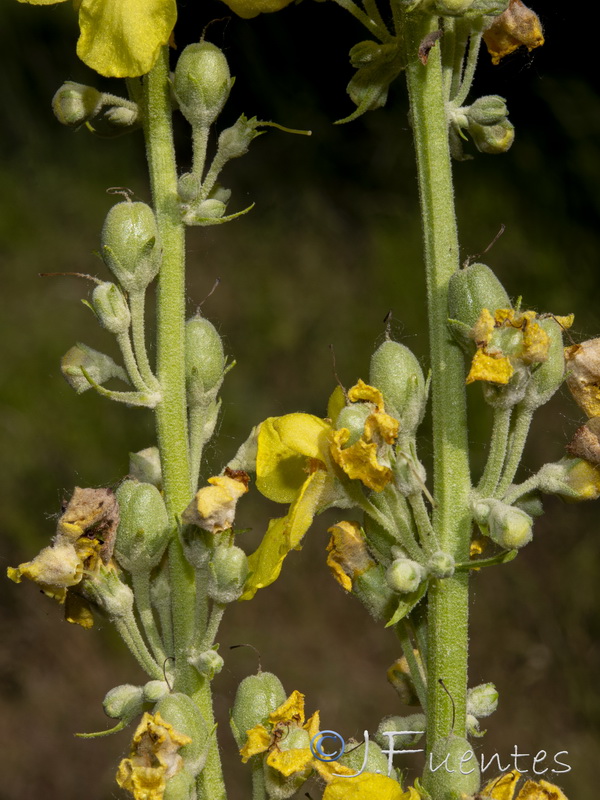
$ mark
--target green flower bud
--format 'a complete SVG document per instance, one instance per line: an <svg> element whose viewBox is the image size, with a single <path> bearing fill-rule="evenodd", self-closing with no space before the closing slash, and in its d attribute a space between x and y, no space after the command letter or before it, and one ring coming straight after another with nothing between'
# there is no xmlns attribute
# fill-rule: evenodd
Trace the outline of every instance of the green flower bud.
<svg viewBox="0 0 600 800"><path fill-rule="evenodd" d="M478 718L483 718L491 715L497 709L498 701L498 691L493 683L484 683L472 688L468 690L467 701L467 712Z"/></svg>
<svg viewBox="0 0 600 800"><path fill-rule="evenodd" d="M349 430L350 436L345 446L350 446L354 444L363 436L366 419L371 415L372 409L367 403L353 403L344 407L337 416L335 426L338 430L342 428Z"/></svg>
<svg viewBox="0 0 600 800"><path fill-rule="evenodd" d="M542 501L537 491L523 495L514 503L515 507L519 508L533 518L541 517L544 511Z"/></svg>
<svg viewBox="0 0 600 800"><path fill-rule="evenodd" d="M352 584L352 592L363 604L374 619L378 620L382 619L389 620L394 613L398 604L398 598L387 581L384 567L378 564L355 577Z"/></svg>
<svg viewBox="0 0 600 800"><path fill-rule="evenodd" d="M226 211L226 205L220 200L210 198L205 200L197 206L195 206L192 213L194 221L219 219L223 217Z"/></svg>
<svg viewBox="0 0 600 800"><path fill-rule="evenodd" d="M103 119L115 128L120 129L130 127L136 124L139 120L139 109L125 106L116 105L106 109L103 114Z"/></svg>
<svg viewBox="0 0 600 800"><path fill-rule="evenodd" d="M218 140L218 148L220 156L225 159L229 160L240 157L247 153L249 148L250 143L264 132L256 130L257 121L256 118L248 119L245 115L241 115L232 127L224 129L220 134Z"/></svg>
<svg viewBox="0 0 600 800"><path fill-rule="evenodd" d="M474 503L474 518L484 534L488 535L496 543L507 550L518 549L529 543L532 538L532 529L533 521L530 516L520 509L506 504L496 499L485 499Z"/></svg>
<svg viewBox="0 0 600 800"><path fill-rule="evenodd" d="M197 775L205 765L211 731L200 710L191 697L182 693L171 693L163 697L154 708L154 713L160 713L163 720L171 724L177 732L188 736L192 739L191 743L183 746L178 752L184 762L185 769L193 775Z"/></svg>
<svg viewBox="0 0 600 800"><path fill-rule="evenodd" d="M255 675L251 675L242 680L238 687L230 717L230 725L238 748L243 747L247 739L246 732L260 723L264 723L270 714L286 701L287 696L280 680L272 673L262 671Z"/></svg>
<svg viewBox="0 0 600 800"><path fill-rule="evenodd" d="M508 111L505 99L496 95L491 95L478 98L467 110L468 119L474 123L483 126L495 125L502 122L508 116Z"/></svg>
<svg viewBox="0 0 600 800"><path fill-rule="evenodd" d="M152 446L137 452L129 454L129 474L134 480L145 483L151 483L160 489L162 486L162 474L159 448Z"/></svg>
<svg viewBox="0 0 600 800"><path fill-rule="evenodd" d="M425 715L418 713L406 716L390 715L381 720L374 738L383 749L388 749L392 748L396 750L414 747L422 738L426 728L426 724ZM387 735L385 734L396 732L394 736ZM413 730L416 733L408 733Z"/></svg>
<svg viewBox="0 0 600 800"><path fill-rule="evenodd" d="M240 547L223 544L216 547L209 565L209 577L208 594L215 601L221 603L229 603L237 600L240 596L249 571L247 555Z"/></svg>
<svg viewBox="0 0 600 800"><path fill-rule="evenodd" d="M369 383L379 389L383 394L386 411L397 418L400 423L400 436L412 436L422 421L425 412L427 399L426 382L418 360L408 348L397 342L388 339L380 345L371 357Z"/></svg>
<svg viewBox="0 0 600 800"><path fill-rule="evenodd" d="M80 394L90 389L92 385L86 376L86 373L94 383L101 385L114 377L128 383L128 378L123 368L117 365L112 358L81 343L78 343L68 351L61 360L61 371L65 379L76 392Z"/></svg>
<svg viewBox="0 0 600 800"><path fill-rule="evenodd" d="M117 336L124 333L129 329L131 322L131 314L126 300L121 291L114 283L104 282L96 286L92 294L92 307L102 326L111 333Z"/></svg>
<svg viewBox="0 0 600 800"><path fill-rule="evenodd" d="M349 55L351 66L356 69L364 67L382 59L386 54L386 47L388 52L392 46L390 45L382 45L371 40L367 40L358 43L351 48Z"/></svg>
<svg viewBox="0 0 600 800"><path fill-rule="evenodd" d="M350 117L353 119L365 112L384 107L387 101L389 86L400 72L400 68L392 68L387 64L383 64L379 61L359 68L348 84L346 90L353 103L357 106L357 111ZM347 117L345 121L350 121Z"/></svg>
<svg viewBox="0 0 600 800"><path fill-rule="evenodd" d="M148 703L155 704L168 694L170 691L168 683L163 680L150 680L142 688L144 701Z"/></svg>
<svg viewBox="0 0 600 800"><path fill-rule="evenodd" d="M540 318L537 323L548 335L550 340L547 359L534 368L526 389L522 404L527 410L533 411L548 402L563 382L565 377L565 361L563 345L563 330L556 320L549 318Z"/></svg>
<svg viewBox="0 0 600 800"><path fill-rule="evenodd" d="M481 152L489 154L497 154L507 152L513 144L515 134L514 127L506 117L499 123L492 125L480 125L470 120L468 130L478 150Z"/></svg>
<svg viewBox="0 0 600 800"><path fill-rule="evenodd" d="M182 202L187 204L192 203L198 200L201 190L201 181L198 175L191 173L185 173L180 176L177 183L177 193Z"/></svg>
<svg viewBox="0 0 600 800"><path fill-rule="evenodd" d="M557 495L570 502L574 502L597 499L600 495L600 467L583 459L565 457L558 462L544 465L538 474L538 489L544 493Z"/></svg>
<svg viewBox="0 0 600 800"><path fill-rule="evenodd" d="M427 563L427 572L437 578L446 578L453 576L455 568L455 561L451 554L441 551L437 551L431 555Z"/></svg>
<svg viewBox="0 0 600 800"><path fill-rule="evenodd" d="M179 58L175 70L173 86L180 109L192 126L208 127L217 119L226 102L233 84L227 61L223 53L216 45L204 41L189 45L184 49Z"/></svg>
<svg viewBox="0 0 600 800"><path fill-rule="evenodd" d="M209 320L197 314L185 323L185 360L186 382L189 405L206 405L207 399L212 399L220 387L225 369L225 358L222 340L213 324Z"/></svg>
<svg viewBox="0 0 600 800"><path fill-rule="evenodd" d="M213 552L214 546L214 535L204 530L202 530L193 524L183 526L181 538L184 554L187 560L194 569L198 570L203 568L208 562Z"/></svg>
<svg viewBox="0 0 600 800"><path fill-rule="evenodd" d="M93 603L111 619L118 619L132 613L134 597L131 588L121 580L115 567L111 563L107 566L101 564L97 572L86 577L79 586L84 597Z"/></svg>
<svg viewBox="0 0 600 800"><path fill-rule="evenodd" d="M108 717L125 721L130 721L142 712L144 701L143 691L141 687L127 684L116 687L110 690L106 695L103 701L103 707L105 712Z"/></svg>
<svg viewBox="0 0 600 800"><path fill-rule="evenodd" d="M365 764L365 743L364 741L359 744L355 740L351 739L346 743L346 747L344 753L338 760L339 763L359 773L364 766L364 771L371 773L379 773L383 775L388 775L388 757L383 752L377 741L369 739L368 746L367 756Z"/></svg>
<svg viewBox="0 0 600 800"><path fill-rule="evenodd" d="M436 741L426 760L426 771L428 789L432 796L450 800L450 796L445 790L446 777L449 772L454 773L452 779L456 797L466 796L470 797L476 794L480 787L480 772L477 759L467 739L460 737L453 736L447 739L440 739Z"/></svg>
<svg viewBox="0 0 600 800"><path fill-rule="evenodd" d="M189 772L185 765L184 768L179 770L174 776L168 779L162 796L162 800L196 800L197 796L196 791L196 776Z"/></svg>
<svg viewBox="0 0 600 800"><path fill-rule="evenodd" d="M115 543L115 556L126 571L148 571L157 565L169 540L171 530L168 516L162 496L154 484L125 481L116 492L120 510L120 521Z"/></svg>
<svg viewBox="0 0 600 800"><path fill-rule="evenodd" d="M426 576L426 571L423 566L418 563L407 558L399 558L394 560L386 572L386 579L391 589L396 592L403 593L410 593L415 591L419 586Z"/></svg>
<svg viewBox="0 0 600 800"><path fill-rule="evenodd" d="M94 88L71 81L67 81L61 86L52 99L52 109L57 119L61 124L71 127L77 127L94 118L102 108L102 94Z"/></svg>
<svg viewBox="0 0 600 800"><path fill-rule="evenodd" d="M489 267L480 263L475 263L455 272L450 280L448 298L448 312L451 321L456 321L460 325L451 325L453 333L461 344L471 352L473 345L470 333L485 307L493 314L497 309L511 309L512 305L505 289Z"/></svg>
<svg viewBox="0 0 600 800"><path fill-rule="evenodd" d="M128 292L144 290L154 279L159 272L161 261L160 249L157 243L158 231L154 214L151 208L146 203L124 201L113 206L108 213L104 223L101 235L101 254L106 264L118 280L123 289Z"/></svg>
<svg viewBox="0 0 600 800"><path fill-rule="evenodd" d="M188 663L196 669L202 676L211 680L222 670L224 664L224 660L214 648L198 652L193 650L188 659Z"/></svg>

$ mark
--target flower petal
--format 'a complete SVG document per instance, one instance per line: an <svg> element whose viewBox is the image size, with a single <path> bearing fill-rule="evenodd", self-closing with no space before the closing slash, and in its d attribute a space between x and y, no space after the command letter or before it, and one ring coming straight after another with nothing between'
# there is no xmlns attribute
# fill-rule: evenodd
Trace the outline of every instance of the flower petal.
<svg viewBox="0 0 600 800"><path fill-rule="evenodd" d="M241 18L248 19L252 18L261 13L271 13L282 9L289 4L293 0L224 0L230 9Z"/></svg>
<svg viewBox="0 0 600 800"><path fill-rule="evenodd" d="M517 770L514 770L509 773L499 776L488 783L482 792L482 797L486 798L490 798L494 800L513 800L515 792L516 786L521 776Z"/></svg>
<svg viewBox="0 0 600 800"><path fill-rule="evenodd" d="M313 757L310 748L294 748L289 750L283 750L273 749L267 757L266 762L269 766L276 770L286 778L288 778L295 774L303 773L311 766Z"/></svg>
<svg viewBox="0 0 600 800"><path fill-rule="evenodd" d="M350 434L349 429L342 428L333 434L333 442L331 446L331 453L333 458L350 479L359 479L368 487L378 492L383 490L393 477L393 473L388 466L380 465L377 460L378 445L374 442L367 442L362 438L349 447L343 448L344 444L348 441Z"/></svg>
<svg viewBox="0 0 600 800"><path fill-rule="evenodd" d="M471 368L467 377L466 382L468 384L478 380L504 385L508 384L514 370L507 356L496 357L488 354L481 350L477 350L473 358Z"/></svg>
<svg viewBox="0 0 600 800"><path fill-rule="evenodd" d="M413 794L413 788L404 793L399 783L393 779L379 774L365 772L355 777L336 778L326 787L322 800L411 800L419 795Z"/></svg>
<svg viewBox="0 0 600 800"><path fill-rule="evenodd" d="M250 757L266 751L269 747L271 743L271 736L263 725L259 724L247 731L247 741L240 750L240 754L244 763L246 763Z"/></svg>
<svg viewBox="0 0 600 800"><path fill-rule="evenodd" d="M305 696L297 690L294 690L290 696L276 709L269 714L269 721L274 724L281 722L295 721L300 725L304 725L305 715Z"/></svg>
<svg viewBox="0 0 600 800"><path fill-rule="evenodd" d="M175 0L82 0L79 10L80 37L77 46L77 54L89 66L106 77L135 77L148 73L156 61L161 47L167 43L175 24L177 13Z"/></svg>

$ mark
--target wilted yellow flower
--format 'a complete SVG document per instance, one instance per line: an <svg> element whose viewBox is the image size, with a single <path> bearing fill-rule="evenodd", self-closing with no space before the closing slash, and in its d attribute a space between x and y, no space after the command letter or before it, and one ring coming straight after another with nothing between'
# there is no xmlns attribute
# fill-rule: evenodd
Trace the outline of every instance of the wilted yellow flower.
<svg viewBox="0 0 600 800"><path fill-rule="evenodd" d="M194 498L182 514L182 522L189 524L193 524L211 533L215 533L230 529L233 525L237 503L240 497L248 491L248 476L246 472L228 470L225 475L208 478L208 482L211 486L204 487L197 492Z"/></svg>
<svg viewBox="0 0 600 800"><path fill-rule="evenodd" d="M365 772L355 777L345 778L337 778L330 782L324 792L322 800L419 800L420 796L416 790L412 787L404 791L399 783L390 777L373 773Z"/></svg>
<svg viewBox="0 0 600 800"><path fill-rule="evenodd" d="M134 734L130 756L120 762L116 777L118 785L132 793L136 800L162 800L167 781L180 771L183 766L183 760L178 752L181 747L193 742L189 736L179 733L157 713L153 715L146 712Z"/></svg>
<svg viewBox="0 0 600 800"><path fill-rule="evenodd" d="M567 385L576 402L584 411L589 418L600 416L600 337L565 348L565 356L567 363Z"/></svg>
<svg viewBox="0 0 600 800"><path fill-rule="evenodd" d="M168 43L177 18L176 0L77 0L74 7L78 8L80 35L77 45L77 54L87 65L102 75L109 77L136 77L148 73L156 61L161 47ZM66 0L18 0L36 5L49 5Z"/></svg>
<svg viewBox="0 0 600 800"><path fill-rule="evenodd" d="M537 15L519 0L511 0L508 8L494 20L492 24L484 34L483 38L490 53L494 64L498 64L500 60L522 46L526 46L529 51L544 44L544 38L541 24Z"/></svg>
<svg viewBox="0 0 600 800"><path fill-rule="evenodd" d="M509 773L498 777L489 782L477 797L481 800L569 800L558 787L543 780L536 782L527 779L515 797L515 791L521 777L519 771L514 770Z"/></svg>
<svg viewBox="0 0 600 800"><path fill-rule="evenodd" d="M335 578L346 591L351 592L354 579L375 565L368 552L365 541L358 523L342 521L327 530L332 536L327 546L328 555L327 564Z"/></svg>

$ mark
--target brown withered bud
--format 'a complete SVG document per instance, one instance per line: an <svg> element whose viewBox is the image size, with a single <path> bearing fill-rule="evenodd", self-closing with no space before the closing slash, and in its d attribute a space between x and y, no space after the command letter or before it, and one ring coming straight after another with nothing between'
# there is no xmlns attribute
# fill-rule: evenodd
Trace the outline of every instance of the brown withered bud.
<svg viewBox="0 0 600 800"><path fill-rule="evenodd" d="M96 489L75 487L73 494L58 521L57 536L61 536L68 540L74 541L84 536L90 539L95 539L101 543L100 555L104 564L108 564L111 559L115 536L119 521L119 508L115 494L112 490L104 488Z"/></svg>
<svg viewBox="0 0 600 800"><path fill-rule="evenodd" d="M600 416L600 338L596 338L565 348L565 357L567 364L567 385L577 403L584 411L589 418Z"/></svg>
<svg viewBox="0 0 600 800"><path fill-rule="evenodd" d="M405 705L418 705L419 701L410 673L406 658L403 656L397 660L387 669L387 677L388 681L396 691L399 696L401 703ZM420 654L415 649L414 654L418 661L420 661Z"/></svg>
<svg viewBox="0 0 600 800"><path fill-rule="evenodd" d="M543 30L538 15L519 0L510 0L509 8L496 18L483 36L484 40L494 64L498 64L500 60L522 46L526 46L529 51L544 44Z"/></svg>
<svg viewBox="0 0 600 800"><path fill-rule="evenodd" d="M569 454L582 459L596 466L600 466L600 415L591 419L576 431L571 441L566 448Z"/></svg>

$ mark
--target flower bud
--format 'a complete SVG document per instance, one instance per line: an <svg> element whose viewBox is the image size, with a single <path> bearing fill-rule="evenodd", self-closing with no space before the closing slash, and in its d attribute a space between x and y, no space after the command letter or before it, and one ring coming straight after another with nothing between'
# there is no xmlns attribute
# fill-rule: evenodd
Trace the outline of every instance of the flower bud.
<svg viewBox="0 0 600 800"><path fill-rule="evenodd" d="M402 70L398 64L383 59L379 60L359 68L348 84L346 90L353 103L357 106L357 110L341 122L346 122L359 116L363 113L384 107L387 101L389 86Z"/></svg>
<svg viewBox="0 0 600 800"><path fill-rule="evenodd" d="M168 694L169 694L170 690L168 683L163 680L150 680L142 687L144 702L155 704Z"/></svg>
<svg viewBox="0 0 600 800"><path fill-rule="evenodd" d="M260 671L255 675L248 676L242 680L237 689L234 703L230 717L231 728L236 742L239 748L243 747L247 739L246 732L258 724L265 722L269 715L285 702L287 696L280 680L273 673Z"/></svg>
<svg viewBox="0 0 600 800"><path fill-rule="evenodd" d="M225 358L222 340L213 324L199 314L187 320L185 327L185 360L186 382L189 405L205 404L207 393L215 394L222 382L225 366Z"/></svg>
<svg viewBox="0 0 600 800"><path fill-rule="evenodd" d="M102 108L102 94L94 88L71 81L67 81L61 86L52 99L52 108L55 116L61 124L71 127L77 127L94 118Z"/></svg>
<svg viewBox="0 0 600 800"><path fill-rule="evenodd" d="M248 119L245 115L241 115L232 127L224 129L220 134L218 140L218 148L220 156L226 160L230 160L242 156L248 152L249 146L252 141L264 132L255 130L257 123L256 118Z"/></svg>
<svg viewBox="0 0 600 800"><path fill-rule="evenodd" d="M435 0L434 7L436 13L442 16L461 16L474 4L475 0Z"/></svg>
<svg viewBox="0 0 600 800"><path fill-rule="evenodd" d="M177 193L182 202L187 204L192 203L198 200L201 190L201 180L199 176L193 173L184 173L178 178L177 187Z"/></svg>
<svg viewBox="0 0 600 800"><path fill-rule="evenodd" d="M104 282L96 286L92 294L92 307L102 326L111 333L117 336L124 333L129 329L131 321L131 314L126 300L121 291L114 283Z"/></svg>
<svg viewBox="0 0 600 800"><path fill-rule="evenodd" d="M223 669L224 661L215 649L211 648L200 652L193 650L188 659L188 663L196 669L201 676L210 680Z"/></svg>
<svg viewBox="0 0 600 800"><path fill-rule="evenodd" d="M558 462L544 465L538 474L538 487L541 492L559 496L568 501L574 502L597 499L600 495L600 467L578 458L571 458L565 457Z"/></svg>
<svg viewBox="0 0 600 800"><path fill-rule="evenodd" d="M355 771L360 772L364 764L364 771L371 773L378 773L382 775L387 775L388 771L388 757L383 752L377 741L369 739L368 747L364 741L359 744L351 738L346 744L343 755L336 762ZM367 757L365 763L365 748L367 747ZM382 746L387 746L387 743Z"/></svg>
<svg viewBox="0 0 600 800"><path fill-rule="evenodd" d="M114 377L128 383L128 378L123 368L116 364L112 358L81 343L80 342L68 351L61 360L61 371L65 379L76 392L80 394L93 387L86 375L96 384L101 385Z"/></svg>
<svg viewBox="0 0 600 800"><path fill-rule="evenodd" d="M503 121L508 116L508 111L505 99L496 95L490 95L481 97L474 101L467 111L468 119L474 123L479 125L486 126L495 125Z"/></svg>
<svg viewBox="0 0 600 800"><path fill-rule="evenodd" d="M167 779L164 791L160 800L196 800L196 777L185 766L174 775Z"/></svg>
<svg viewBox="0 0 600 800"><path fill-rule="evenodd" d="M365 403L353 403L343 407L337 417L335 425L336 429L346 428L351 433L346 444L350 446L356 443L363 435L366 421L372 412L371 408Z"/></svg>
<svg viewBox="0 0 600 800"><path fill-rule="evenodd" d="M120 510L120 521L115 544L115 556L124 569L131 571L148 571L158 564L170 537L170 523L163 499L157 488L153 484L125 481L116 492Z"/></svg>
<svg viewBox="0 0 600 800"><path fill-rule="evenodd" d="M551 317L538 319L538 324L549 336L549 346L547 359L532 370L531 378L527 385L522 405L529 410L533 411L548 402L561 385L565 377L565 360L563 346L563 330L560 324Z"/></svg>
<svg viewBox="0 0 600 800"><path fill-rule="evenodd" d="M424 714L418 713L406 716L390 715L381 720L374 738L382 748L395 750L413 747L421 740L426 729L426 722ZM385 734L396 732L396 735L392 736ZM416 733L409 733L412 731Z"/></svg>
<svg viewBox="0 0 600 800"><path fill-rule="evenodd" d="M159 448L152 446L134 453L129 453L129 474L134 480L145 483L151 483L160 489L162 486L162 474Z"/></svg>
<svg viewBox="0 0 600 800"><path fill-rule="evenodd" d="M401 593L410 593L415 591L419 586L426 576L426 571L419 563L406 558L399 558L394 560L386 572L386 578L389 585L394 591Z"/></svg>
<svg viewBox="0 0 600 800"><path fill-rule="evenodd" d="M101 563L96 574L85 577L80 585L83 596L88 600L93 603L111 619L118 619L132 613L134 597L131 588L121 580L115 566L111 563L107 566Z"/></svg>
<svg viewBox="0 0 600 800"><path fill-rule="evenodd" d="M375 564L370 568L354 577L352 588L352 592L363 604L375 620L383 619L387 621L393 616L398 604L398 598L387 581L384 567L379 564Z"/></svg>
<svg viewBox="0 0 600 800"><path fill-rule="evenodd" d="M187 46L180 55L175 69L173 87L180 109L192 126L208 127L217 119L226 102L233 84L227 61L222 51L215 44L204 41Z"/></svg>
<svg viewBox="0 0 600 800"><path fill-rule="evenodd" d="M467 739L460 737L452 736L448 738L436 740L426 760L426 768L425 772L428 788L433 797L451 797L445 790L445 775L450 772L454 774L452 778L453 788L456 792L456 797L471 796L476 795L480 787L480 772L476 757Z"/></svg>
<svg viewBox="0 0 600 800"><path fill-rule="evenodd" d="M381 58L384 51L385 46L371 40L365 40L354 45L349 52L349 58L352 67L356 69L366 66L375 62Z"/></svg>
<svg viewBox="0 0 600 800"><path fill-rule="evenodd" d="M141 687L127 684L116 687L110 690L106 695L103 702L103 707L107 716L114 719L129 721L142 712L144 701L143 690Z"/></svg>
<svg viewBox="0 0 600 800"><path fill-rule="evenodd" d="M449 283L448 302L448 311L450 319L457 321L460 325L451 325L452 331L461 345L471 351L473 344L470 333L479 319L484 308L493 312L498 309L511 309L512 305L505 289L489 267L480 263L475 263L457 271L452 276Z"/></svg>
<svg viewBox="0 0 600 800"><path fill-rule="evenodd" d="M159 272L161 261L160 249L157 243L158 233L155 216L150 206L141 202L122 201L113 206L108 213L104 223L101 235L101 254L106 264L118 280L123 289L127 292L144 290L154 279Z"/></svg>
<svg viewBox="0 0 600 800"><path fill-rule="evenodd" d="M514 127L506 117L499 123L492 125L482 125L478 124L473 121L469 122L468 130L478 150L483 153L490 154L497 154L507 152L513 144L515 134Z"/></svg>
<svg viewBox="0 0 600 800"><path fill-rule="evenodd" d="M229 603L237 600L240 596L249 571L247 555L240 547L223 544L216 547L209 565L209 574L208 595L218 603Z"/></svg>
<svg viewBox="0 0 600 800"><path fill-rule="evenodd" d="M400 435L412 436L424 417L427 399L426 383L419 362L410 349L395 341L387 340L380 345L371 357L369 382L381 391L384 398L386 410L400 421Z"/></svg>
<svg viewBox="0 0 600 800"><path fill-rule="evenodd" d="M498 691L493 683L484 683L472 688L468 690L467 701L467 712L477 718L483 718L491 715L497 709L498 701Z"/></svg>
<svg viewBox="0 0 600 800"><path fill-rule="evenodd" d="M581 459L595 466L600 466L600 417L597 416L587 421L585 425L580 427L575 433L571 441L567 446L567 450L570 455Z"/></svg>
<svg viewBox="0 0 600 800"><path fill-rule="evenodd" d="M159 713L162 719L170 724L179 733L191 738L191 742L185 745L178 751L183 760L186 770L193 775L197 775L203 767L206 761L208 742L211 732L209 727L198 707L191 697L182 693L170 693L161 699L155 707L154 714Z"/></svg>
<svg viewBox="0 0 600 800"><path fill-rule="evenodd" d="M477 502L474 507L474 518L481 530L500 546L508 550L519 549L531 541L533 521L530 516L520 509L506 504L494 499L486 499Z"/></svg>
<svg viewBox="0 0 600 800"><path fill-rule="evenodd" d="M427 572L437 578L446 578L453 576L455 568L455 561L451 554L441 551L437 551L431 555L427 563Z"/></svg>

